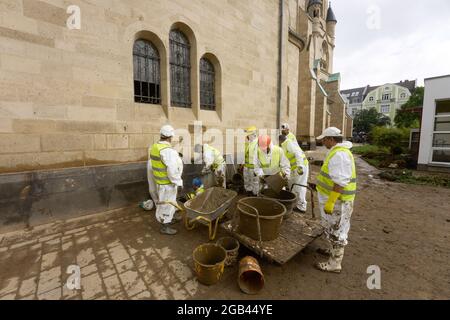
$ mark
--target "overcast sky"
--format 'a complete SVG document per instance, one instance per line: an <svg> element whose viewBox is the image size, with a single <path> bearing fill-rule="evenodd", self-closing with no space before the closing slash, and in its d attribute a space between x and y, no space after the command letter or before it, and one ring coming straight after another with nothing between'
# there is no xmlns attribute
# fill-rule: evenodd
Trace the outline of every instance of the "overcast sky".
<svg viewBox="0 0 450 320"><path fill-rule="evenodd" d="M341 72L342 78L341 90L368 85L377 85L415 79L419 80L419 85L423 85L423 78L450 74L450 0L332 0L332 6L338 20L334 72Z"/></svg>

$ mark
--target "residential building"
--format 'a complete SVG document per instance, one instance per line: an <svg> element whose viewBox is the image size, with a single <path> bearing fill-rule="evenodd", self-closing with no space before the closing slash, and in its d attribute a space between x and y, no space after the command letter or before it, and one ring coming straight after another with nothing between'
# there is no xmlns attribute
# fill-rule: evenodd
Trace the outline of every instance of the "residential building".
<svg viewBox="0 0 450 320"><path fill-rule="evenodd" d="M395 117L396 113L409 99L412 93L405 87L393 84L386 84L369 92L366 96L362 104L362 109L368 109L375 108L378 112L383 114L389 117L393 124Z"/></svg>
<svg viewBox="0 0 450 320"><path fill-rule="evenodd" d="M440 171L445 171L450 172L450 80L450 75L425 79L425 91L420 143L418 166L419 170Z"/></svg>
<svg viewBox="0 0 450 320"><path fill-rule="evenodd" d="M358 111L362 110L364 105L363 104L368 95L377 89L389 86L391 84L387 84L382 86L369 86L345 90L341 91L341 94L345 97L348 102L348 114L354 117ZM408 89L410 93L413 93L416 88L417 80L405 80L394 84L394 85ZM372 104L370 107L378 107ZM384 110L388 109L385 106ZM372 100L368 102L373 102ZM381 110L381 105L379 109Z"/></svg>

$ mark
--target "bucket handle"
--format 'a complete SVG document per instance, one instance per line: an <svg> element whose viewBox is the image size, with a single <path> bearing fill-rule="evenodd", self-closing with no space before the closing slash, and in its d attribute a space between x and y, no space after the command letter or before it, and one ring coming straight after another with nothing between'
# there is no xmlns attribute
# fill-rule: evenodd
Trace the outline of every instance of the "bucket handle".
<svg viewBox="0 0 450 320"><path fill-rule="evenodd" d="M262 238L260 222L260 217L258 209L246 203L239 201L238 204L238 208L239 206L239 205L243 205L255 211L256 212L257 222L257 226L259 241L257 245L260 251L260 255L262 259L263 255L262 244Z"/></svg>

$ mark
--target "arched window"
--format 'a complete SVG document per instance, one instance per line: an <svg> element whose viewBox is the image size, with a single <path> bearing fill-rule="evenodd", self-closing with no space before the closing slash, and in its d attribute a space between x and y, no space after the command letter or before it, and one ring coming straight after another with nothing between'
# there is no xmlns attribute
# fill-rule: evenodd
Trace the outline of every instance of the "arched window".
<svg viewBox="0 0 450 320"><path fill-rule="evenodd" d="M213 64L207 59L203 57L200 61L200 101L201 109L206 110L216 110L215 87L215 70Z"/></svg>
<svg viewBox="0 0 450 320"><path fill-rule="evenodd" d="M134 78L134 88L135 102L151 104L161 104L161 89L160 85L161 81L160 72L160 60L158 51L152 43L148 41L140 39L135 42L133 50Z"/></svg>
<svg viewBox="0 0 450 320"><path fill-rule="evenodd" d="M190 80L191 82L190 73L191 69L190 60L190 46L189 41L185 35L179 30L172 30L170 33L170 48L171 88L171 102L172 106L182 107L187 108L191 107L191 87Z"/></svg>
<svg viewBox="0 0 450 320"><path fill-rule="evenodd" d="M370 97L369 100L371 102L375 101L374 100L374 97Z"/></svg>

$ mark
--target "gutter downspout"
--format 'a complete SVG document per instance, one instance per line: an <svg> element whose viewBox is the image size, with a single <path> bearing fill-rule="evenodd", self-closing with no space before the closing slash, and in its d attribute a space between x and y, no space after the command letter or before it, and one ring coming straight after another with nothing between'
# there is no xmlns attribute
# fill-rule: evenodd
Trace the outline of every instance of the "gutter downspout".
<svg viewBox="0 0 450 320"><path fill-rule="evenodd" d="M283 36L284 14L284 0L279 0L279 9L280 13L279 18L279 51L278 68L278 72L277 87L278 91L277 96L277 129L280 129L281 125L281 116L282 94L282 84L283 50Z"/></svg>

